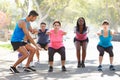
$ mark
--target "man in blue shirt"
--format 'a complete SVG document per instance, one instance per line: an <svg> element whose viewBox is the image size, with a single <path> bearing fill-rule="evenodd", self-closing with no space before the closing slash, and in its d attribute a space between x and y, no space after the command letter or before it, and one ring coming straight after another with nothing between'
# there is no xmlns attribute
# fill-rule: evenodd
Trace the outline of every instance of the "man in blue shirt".
<svg viewBox="0 0 120 80"><path fill-rule="evenodd" d="M31 10L29 14L26 18L19 20L16 24L16 26L14 30L13 34L11 38L11 43L13 47L14 51L17 51L23 55L16 61L14 65L10 67L10 70L15 73L19 73L19 72L16 68L16 66L28 57L27 63L26 63L24 71L29 72L32 70L32 71L36 71L37 70L30 68L32 67L29 67L30 62L33 60L34 53L35 53L37 48L38 51L40 49L38 45L37 47L37 45L32 38L29 33L29 31L33 33L34 33L34 31L30 25L30 21L31 22L35 21L38 15L38 13L36 11L32 10L32 12ZM25 36L36 48L36 50L34 47L33 47L29 44L25 42L24 41ZM29 55L28 53L29 50Z"/></svg>
<svg viewBox="0 0 120 80"><path fill-rule="evenodd" d="M44 48L42 49L47 50L48 49L49 37L46 33L48 30L47 28L46 30L46 23L42 22L40 25L40 29L38 31L38 39L37 43L39 47ZM39 63L39 49L38 51L37 49L36 54L38 61Z"/></svg>

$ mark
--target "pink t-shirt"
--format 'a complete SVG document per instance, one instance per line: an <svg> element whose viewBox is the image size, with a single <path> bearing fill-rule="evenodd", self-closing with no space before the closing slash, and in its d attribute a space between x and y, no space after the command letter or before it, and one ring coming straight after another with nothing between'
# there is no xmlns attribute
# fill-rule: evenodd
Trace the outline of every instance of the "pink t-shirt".
<svg viewBox="0 0 120 80"><path fill-rule="evenodd" d="M87 38L87 33L81 34L77 32L76 33L76 39L81 40L86 40Z"/></svg>
<svg viewBox="0 0 120 80"><path fill-rule="evenodd" d="M55 30L50 30L50 35L49 33L50 40L49 47L51 47L55 49L59 49L59 48L64 46L63 43L63 31L61 30L60 29L56 35L54 31Z"/></svg>

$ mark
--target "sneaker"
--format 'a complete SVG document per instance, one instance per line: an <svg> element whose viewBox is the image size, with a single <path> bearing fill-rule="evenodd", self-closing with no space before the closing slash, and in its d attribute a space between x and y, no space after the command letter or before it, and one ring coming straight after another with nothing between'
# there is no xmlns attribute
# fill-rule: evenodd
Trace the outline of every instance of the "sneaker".
<svg viewBox="0 0 120 80"><path fill-rule="evenodd" d="M30 67L26 67L32 71L36 71L37 70Z"/></svg>
<svg viewBox="0 0 120 80"><path fill-rule="evenodd" d="M30 62L30 66L33 67L35 67L33 62Z"/></svg>
<svg viewBox="0 0 120 80"><path fill-rule="evenodd" d="M54 67L50 66L48 72L53 72L53 68Z"/></svg>
<svg viewBox="0 0 120 80"><path fill-rule="evenodd" d="M25 72L31 72L31 70L26 67L24 69Z"/></svg>
<svg viewBox="0 0 120 80"><path fill-rule="evenodd" d="M102 71L102 66L100 64L98 67L98 71Z"/></svg>
<svg viewBox="0 0 120 80"><path fill-rule="evenodd" d="M27 72L36 71L36 70L30 67L25 67L24 71Z"/></svg>
<svg viewBox="0 0 120 80"><path fill-rule="evenodd" d="M109 69L111 70L109 71L115 71L115 69L113 65L110 65Z"/></svg>
<svg viewBox="0 0 120 80"><path fill-rule="evenodd" d="M62 71L66 71L66 67L64 66L62 66Z"/></svg>
<svg viewBox="0 0 120 80"><path fill-rule="evenodd" d="M85 64L83 63L81 64L82 68L85 68Z"/></svg>
<svg viewBox="0 0 120 80"><path fill-rule="evenodd" d="M80 62L78 62L77 68L80 68L81 66Z"/></svg>
<svg viewBox="0 0 120 80"><path fill-rule="evenodd" d="M19 73L19 72L16 68L11 66L10 69L11 72L15 73Z"/></svg>

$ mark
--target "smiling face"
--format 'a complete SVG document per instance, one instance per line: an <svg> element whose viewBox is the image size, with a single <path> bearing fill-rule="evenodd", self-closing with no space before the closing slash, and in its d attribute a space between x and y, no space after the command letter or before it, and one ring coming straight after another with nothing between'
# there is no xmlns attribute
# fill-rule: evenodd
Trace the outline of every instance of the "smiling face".
<svg viewBox="0 0 120 80"><path fill-rule="evenodd" d="M109 26L110 25L105 24L103 25L102 26L104 30L108 30Z"/></svg>
<svg viewBox="0 0 120 80"><path fill-rule="evenodd" d="M55 30L59 30L61 26L61 23L59 21L55 21L53 24L53 26Z"/></svg>
<svg viewBox="0 0 120 80"><path fill-rule="evenodd" d="M78 21L79 26L83 26L85 22L83 18L79 18Z"/></svg>
<svg viewBox="0 0 120 80"><path fill-rule="evenodd" d="M32 16L32 14L29 18L31 22L35 21L37 17L38 16Z"/></svg>
<svg viewBox="0 0 120 80"><path fill-rule="evenodd" d="M55 23L53 26L55 30L59 30L61 26L59 23Z"/></svg>
<svg viewBox="0 0 120 80"><path fill-rule="evenodd" d="M109 26L109 23L105 21L104 21L102 25L102 27L104 30L108 30Z"/></svg>

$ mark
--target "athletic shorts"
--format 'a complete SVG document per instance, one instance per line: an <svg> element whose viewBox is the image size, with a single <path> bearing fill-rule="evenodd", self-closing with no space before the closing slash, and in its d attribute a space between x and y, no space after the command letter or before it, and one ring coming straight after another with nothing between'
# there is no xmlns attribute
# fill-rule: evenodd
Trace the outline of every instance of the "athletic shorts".
<svg viewBox="0 0 120 80"><path fill-rule="evenodd" d="M74 42L77 41L81 42L80 43L81 46L83 42L87 42L88 44L89 40L88 38L84 40L79 40L75 38L74 37Z"/></svg>
<svg viewBox="0 0 120 80"><path fill-rule="evenodd" d="M29 43L25 42L11 42L11 44L13 48L14 52L15 51L18 49L20 48L18 47L24 46Z"/></svg>
<svg viewBox="0 0 120 80"><path fill-rule="evenodd" d="M43 49L47 50L45 49L48 43L43 43L45 44L41 43L36 43L38 44L42 47L40 48L45 48Z"/></svg>

